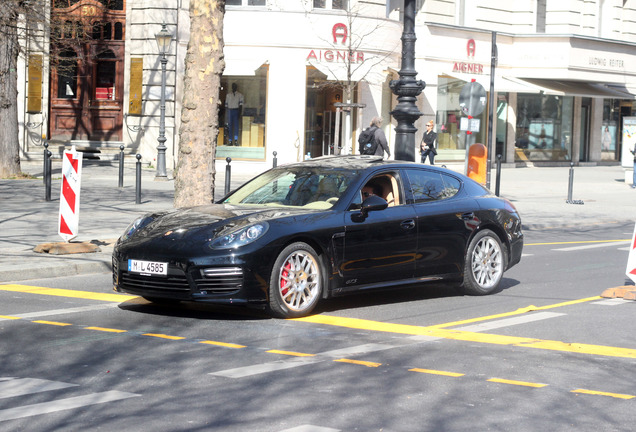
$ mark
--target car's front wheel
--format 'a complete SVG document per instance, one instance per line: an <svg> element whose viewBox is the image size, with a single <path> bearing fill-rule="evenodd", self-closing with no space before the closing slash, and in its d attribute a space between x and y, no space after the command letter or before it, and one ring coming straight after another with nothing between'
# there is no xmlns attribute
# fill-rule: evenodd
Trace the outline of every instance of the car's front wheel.
<svg viewBox="0 0 636 432"><path fill-rule="evenodd" d="M296 318L308 315L314 308L318 302L322 292L324 280L319 257L315 250L305 243L297 242L286 247L278 256L272 270L270 282L269 304L272 313L277 316L285 318Z"/></svg>
<svg viewBox="0 0 636 432"><path fill-rule="evenodd" d="M475 235L471 241L466 253L465 261L463 289L467 294L476 295L485 295L494 292L498 287L504 273L506 260L506 250L499 238L495 233L489 230L483 230Z"/></svg>

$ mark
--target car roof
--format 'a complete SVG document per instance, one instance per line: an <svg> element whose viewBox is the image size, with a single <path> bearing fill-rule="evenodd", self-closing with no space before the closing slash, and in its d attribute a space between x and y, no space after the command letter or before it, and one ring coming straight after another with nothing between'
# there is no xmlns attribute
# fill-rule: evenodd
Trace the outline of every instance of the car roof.
<svg viewBox="0 0 636 432"><path fill-rule="evenodd" d="M422 166L422 164L406 161L383 160L382 156L358 155L345 155L343 156L325 156L312 159L301 162L283 165L288 168L293 167L307 168L316 167L342 169L354 169L358 170L376 167L405 167L417 165ZM427 168L438 169L442 169L434 166L427 166Z"/></svg>

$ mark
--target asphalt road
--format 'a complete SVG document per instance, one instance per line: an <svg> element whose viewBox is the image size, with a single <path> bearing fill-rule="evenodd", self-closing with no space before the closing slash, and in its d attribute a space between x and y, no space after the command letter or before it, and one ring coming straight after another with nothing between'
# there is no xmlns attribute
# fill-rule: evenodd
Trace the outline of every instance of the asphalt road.
<svg viewBox="0 0 636 432"><path fill-rule="evenodd" d="M170 307L152 305L141 299L112 294L109 274L30 281L19 285L0 285L0 428L5 431L183 431L262 431L283 432L378 431L535 431L540 430L631 431L636 417L636 383L630 370L636 362L633 318L636 302L598 298L604 289L626 284L625 267L633 225L609 224L575 230L527 231L523 262L506 273L502 291L491 296L469 297L443 286L355 295L326 301L315 316L301 320L276 320L255 312L193 304Z"/></svg>

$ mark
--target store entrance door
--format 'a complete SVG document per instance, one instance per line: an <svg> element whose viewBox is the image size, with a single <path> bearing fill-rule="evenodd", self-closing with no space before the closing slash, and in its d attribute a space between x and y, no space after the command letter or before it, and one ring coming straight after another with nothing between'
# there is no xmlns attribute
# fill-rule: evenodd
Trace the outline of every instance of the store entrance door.
<svg viewBox="0 0 636 432"><path fill-rule="evenodd" d="M339 149L335 147L336 137L343 130L342 117L338 122L335 103L342 102L342 91L327 80L327 76L323 74L315 68L309 67L307 77L306 111L305 130L304 159L337 154Z"/></svg>

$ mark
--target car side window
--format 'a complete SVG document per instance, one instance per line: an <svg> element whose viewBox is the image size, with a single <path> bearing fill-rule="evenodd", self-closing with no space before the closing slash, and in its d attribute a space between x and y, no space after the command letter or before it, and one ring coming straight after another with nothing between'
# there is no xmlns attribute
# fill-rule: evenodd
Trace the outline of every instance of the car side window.
<svg viewBox="0 0 636 432"><path fill-rule="evenodd" d="M363 201L371 195L376 195L386 200L389 207L397 206L405 203L404 202L398 176L396 173L390 172L376 175L367 181L363 186L352 202L351 210L360 208Z"/></svg>
<svg viewBox="0 0 636 432"><path fill-rule="evenodd" d="M415 203L421 203L445 199L453 196L458 192L460 185L460 181L451 176L427 170L408 170L407 174L411 185L411 189Z"/></svg>

